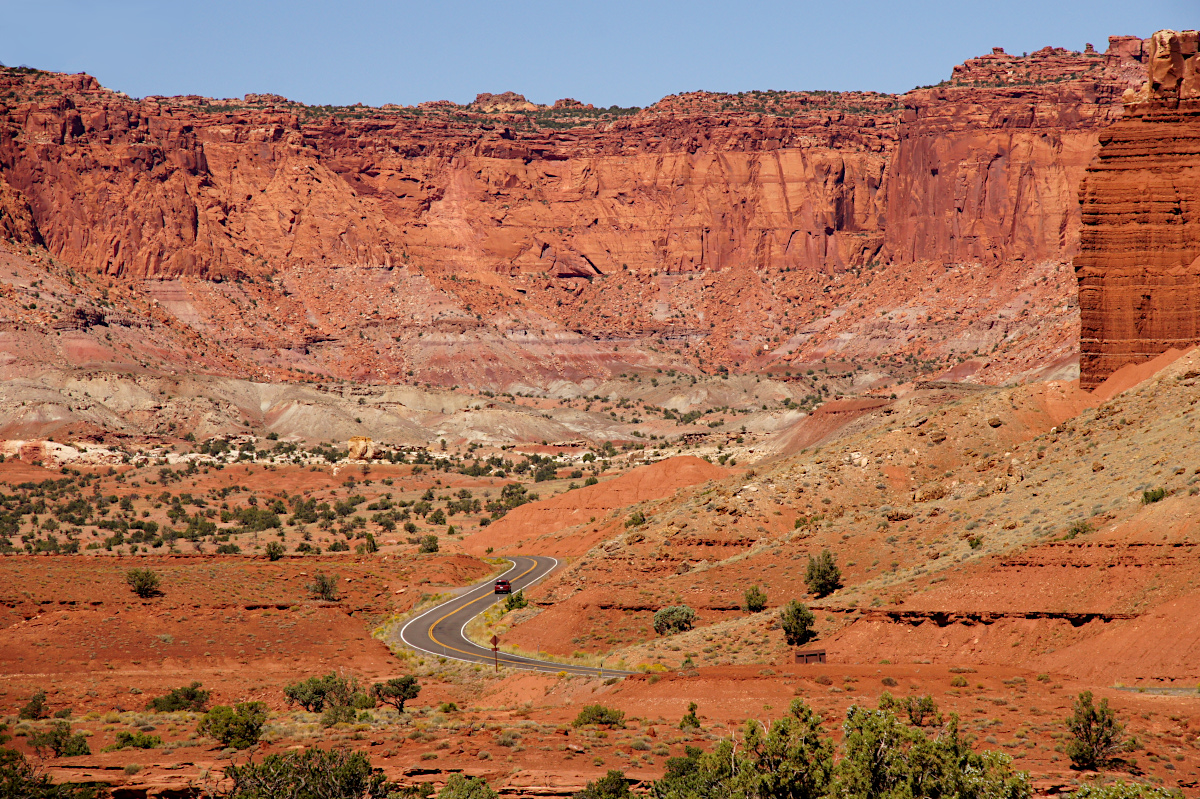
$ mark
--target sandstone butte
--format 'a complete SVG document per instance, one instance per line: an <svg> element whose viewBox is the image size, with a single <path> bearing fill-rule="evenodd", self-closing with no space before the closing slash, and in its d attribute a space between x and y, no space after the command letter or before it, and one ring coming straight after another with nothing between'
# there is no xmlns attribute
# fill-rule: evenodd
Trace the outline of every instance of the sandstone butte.
<svg viewBox="0 0 1200 799"><path fill-rule="evenodd" d="M1088 170L1080 193L1083 219L1080 254L1075 260L1081 311L1081 385L1091 389L1124 365L1146 361L1171 348L1183 349L1200 343L1200 62L1197 31L1158 31L1148 43L1148 80L1140 90L1126 92L1124 117L1102 133L1099 153Z"/></svg>
<svg viewBox="0 0 1200 799"><path fill-rule="evenodd" d="M1144 82L1147 45L1137 37L1111 37L1106 53L1048 48L1018 57L999 50L956 66L949 80L900 95L853 92L688 93L669 97L646 109L595 109L570 99L539 107L512 93L482 95L471 105L314 107L266 94L221 101L192 96L133 99L101 87L92 76L0 69L0 237L45 248L57 261L149 298L199 334L199 340L237 350L261 377L289 379L291 368L375 381L415 378L444 384L501 383L536 373L548 378L604 377L623 365L686 363L764 368L840 356L919 353L941 357L1018 345L1067 357L1075 350L1073 290L1052 276L1080 250L1079 184L1104 129L1121 115L1123 93ZM884 303L911 308L911 330L874 313ZM926 277L954 269L947 293L931 298ZM972 319L949 337L934 315ZM864 269L878 278L864 304Z"/></svg>

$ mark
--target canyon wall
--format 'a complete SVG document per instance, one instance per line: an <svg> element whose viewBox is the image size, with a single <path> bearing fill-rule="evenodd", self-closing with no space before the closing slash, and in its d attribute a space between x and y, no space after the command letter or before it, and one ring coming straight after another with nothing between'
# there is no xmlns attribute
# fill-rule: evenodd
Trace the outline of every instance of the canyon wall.
<svg viewBox="0 0 1200 799"><path fill-rule="evenodd" d="M1148 79L1140 91L1127 93L1124 118L1103 132L1098 156L1088 169L1080 194L1083 220L1080 255L1075 259L1081 311L1081 383L1092 388L1124 364L1146 361L1168 349L1200 345L1200 62L1197 31L1160 31L1149 42Z"/></svg>
<svg viewBox="0 0 1200 799"><path fill-rule="evenodd" d="M518 95L481 95L475 104L427 103L415 108L309 107L269 94L224 101L193 97L131 99L103 88L89 76L0 69L0 237L38 245L75 268L144 290L201 334L227 342L261 365L383 379L409 373L439 382L466 380L454 353L489 351L499 380L530 370L571 378L658 358L761 367L824 357L933 353L948 363L965 351L1004 351L1033 332L981 311L937 322L910 265L963 266L972 272L937 305L977 302L979 284L989 287L988 308L1006 307L1025 278L1075 255L1080 231L1074 196L1101 129L1119 115L1121 93L1144 76L1141 39L1116 36L1105 53L1047 49L1017 57L997 52L963 63L944 84L897 96L865 92L690 93L666 98L648 109L595 109L567 99L550 108L531 105ZM906 322L882 330L862 297L867 286L894 307L911 306ZM1066 299L1056 284L1032 310L1056 319ZM578 353L555 365L547 352L570 352Z"/></svg>

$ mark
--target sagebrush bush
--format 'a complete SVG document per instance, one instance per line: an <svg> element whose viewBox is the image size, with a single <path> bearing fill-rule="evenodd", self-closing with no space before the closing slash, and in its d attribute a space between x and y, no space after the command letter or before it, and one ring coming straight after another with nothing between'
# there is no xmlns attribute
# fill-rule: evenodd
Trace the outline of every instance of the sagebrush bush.
<svg viewBox="0 0 1200 799"><path fill-rule="evenodd" d="M134 568L126 572L125 581L137 596L144 599L160 595L160 579L153 571L143 568Z"/></svg>
<svg viewBox="0 0 1200 799"><path fill-rule="evenodd" d="M571 724L575 727L581 727L587 725L592 725L624 728L624 711L608 708L602 705L597 704L584 706Z"/></svg>
<svg viewBox="0 0 1200 799"><path fill-rule="evenodd" d="M685 604L679 606L671 606L658 610L653 617L653 626L656 632L661 635L667 635L690 630L694 625L697 613Z"/></svg>

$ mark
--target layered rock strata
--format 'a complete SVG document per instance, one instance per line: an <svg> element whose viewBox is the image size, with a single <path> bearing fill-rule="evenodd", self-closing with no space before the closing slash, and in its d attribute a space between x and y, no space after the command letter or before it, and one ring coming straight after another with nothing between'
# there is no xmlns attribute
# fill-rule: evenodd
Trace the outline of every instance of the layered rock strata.
<svg viewBox="0 0 1200 799"><path fill-rule="evenodd" d="M181 97L134 100L101 88L90 76L0 70L0 236L44 246L58 259L112 281L141 287L191 327L273 369L285 364L362 379L408 376L454 384L467 378L454 361L480 353L496 382L529 371L571 378L682 355L695 365L788 363L832 355L933 354L942 360L1037 338L1035 330L1005 321L1020 314L1050 319L1073 312L1060 291L1029 295L1040 305L1010 309L1026 275L1047 275L1076 251L1079 221L1071 202L1100 130L1120 113L1120 94L1142 80L1142 40L1117 37L1105 53L1047 49L1018 57L998 52L966 62L945 83L898 96L861 92L692 93L669 97L647 109L595 109L572 100L538 107L513 94L483 95L467 107L439 101L414 108L309 107L269 94L228 101ZM982 303L973 277L931 306L906 267L917 263L944 269L984 266L993 316L971 310L949 330L936 315L957 303ZM898 327L864 306L864 269L876 277L870 291L930 329Z"/></svg>
<svg viewBox="0 0 1200 799"><path fill-rule="evenodd" d="M1081 314L1081 382L1086 387L1094 387L1123 365L1145 361L1171 348L1183 348L1200 343L1200 61L1197 31L1160 31L1149 42L1148 81L1139 91L1127 93L1124 118L1103 132L1098 156L1088 169L1080 192L1083 220L1080 255L1075 259Z"/></svg>

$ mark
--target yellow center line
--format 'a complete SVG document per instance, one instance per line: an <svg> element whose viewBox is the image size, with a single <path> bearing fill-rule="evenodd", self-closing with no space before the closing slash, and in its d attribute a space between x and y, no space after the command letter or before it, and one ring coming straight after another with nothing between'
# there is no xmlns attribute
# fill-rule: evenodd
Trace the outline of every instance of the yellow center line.
<svg viewBox="0 0 1200 799"><path fill-rule="evenodd" d="M429 628L427 634L431 641L442 646L447 649L463 654L473 655L476 654L450 646L436 639L433 634L435 627L443 621L462 610L489 597L487 593L474 600L456 608L434 622ZM524 572L512 580L518 580L537 568L539 564L535 558L533 565Z"/></svg>
<svg viewBox="0 0 1200 799"><path fill-rule="evenodd" d="M453 610L435 621L429 628L427 634L433 643L442 645L444 649L450 650L462 654L474 656L479 656L478 653L462 650L439 641L433 635L434 628L443 621L460 611L490 596L485 594L480 597ZM595 671L592 667L574 666L567 664L546 664L560 666L562 671L580 670L587 671ZM507 655L503 658L498 658L500 662L509 663L516 665L529 665L530 661L526 660L516 660ZM535 557L533 566L512 580L518 580L537 568L539 564ZM539 661L532 662L542 665Z"/></svg>

